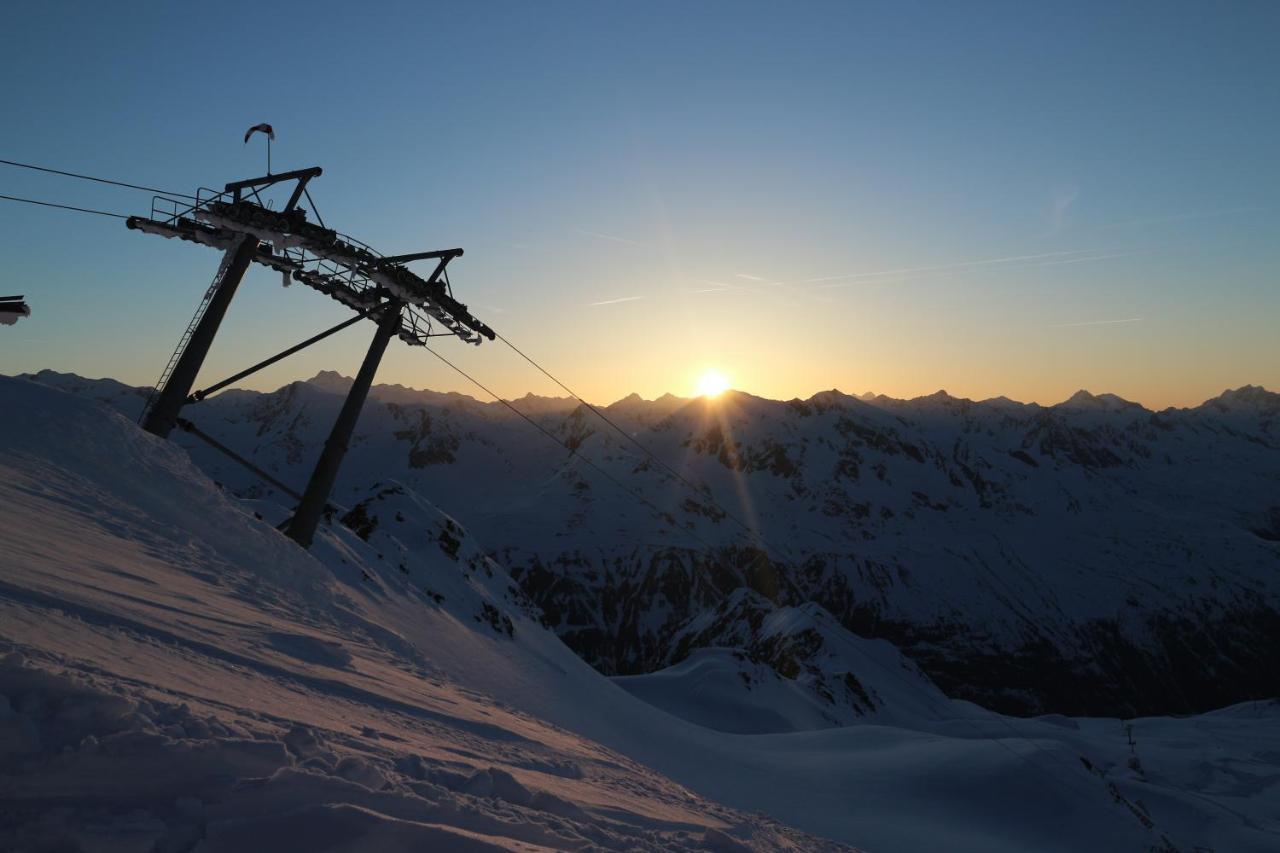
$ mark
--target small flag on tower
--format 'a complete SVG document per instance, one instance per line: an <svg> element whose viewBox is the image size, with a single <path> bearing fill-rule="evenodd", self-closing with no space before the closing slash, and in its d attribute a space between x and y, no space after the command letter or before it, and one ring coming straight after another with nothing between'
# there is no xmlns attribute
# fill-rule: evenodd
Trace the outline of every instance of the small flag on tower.
<svg viewBox="0 0 1280 853"><path fill-rule="evenodd" d="M19 319L30 315L30 308L23 300L23 295L0 297L0 324L9 325L14 325Z"/></svg>
<svg viewBox="0 0 1280 853"><path fill-rule="evenodd" d="M250 137L255 131L265 133L269 140L274 140L274 131L271 125L266 123L263 123L250 127L245 133L243 142L247 143Z"/></svg>

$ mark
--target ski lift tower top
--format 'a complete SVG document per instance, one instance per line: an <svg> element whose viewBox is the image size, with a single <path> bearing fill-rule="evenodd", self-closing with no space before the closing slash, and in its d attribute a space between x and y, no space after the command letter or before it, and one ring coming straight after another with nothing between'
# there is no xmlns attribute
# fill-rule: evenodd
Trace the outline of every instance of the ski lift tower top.
<svg viewBox="0 0 1280 853"><path fill-rule="evenodd" d="M394 336L411 345L425 346L428 338L448 335L476 345L497 335L453 296L446 268L464 252L459 248L385 256L363 242L309 220L299 203L304 196L309 201L308 183L322 173L320 166L227 183L222 191L199 189L191 202L156 196L149 217L129 216L126 227L145 233L197 243L225 251L222 264L162 374L139 420L145 429L165 438L178 422L182 406L203 398L191 390L225 313L249 265L255 262L327 295L377 323L378 330L287 532L304 547L309 546L368 390L388 341ZM277 212L264 201L262 193L277 184L294 184L285 206ZM411 262L435 260L434 270L424 278L407 267Z"/></svg>

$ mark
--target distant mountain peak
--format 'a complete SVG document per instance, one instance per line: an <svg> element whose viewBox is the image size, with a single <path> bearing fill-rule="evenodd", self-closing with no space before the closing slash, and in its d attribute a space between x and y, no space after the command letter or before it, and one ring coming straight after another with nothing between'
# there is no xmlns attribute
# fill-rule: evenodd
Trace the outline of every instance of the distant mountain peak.
<svg viewBox="0 0 1280 853"><path fill-rule="evenodd" d="M576 402L575 398L569 397L557 397L538 395L532 392L527 392L523 396L517 399L516 402L523 401L560 401L568 403Z"/></svg>
<svg viewBox="0 0 1280 853"><path fill-rule="evenodd" d="M915 397L905 402L914 407L941 407L949 409L953 408L955 404L966 404L972 402L968 399L956 397L941 389L931 394Z"/></svg>
<svg viewBox="0 0 1280 853"><path fill-rule="evenodd" d="M328 370L321 370L305 383L320 390L335 393L346 393L350 388L354 380L350 377L345 376L336 371Z"/></svg>
<svg viewBox="0 0 1280 853"><path fill-rule="evenodd" d="M1212 404L1221 409L1237 406L1248 406L1255 407L1280 405L1280 394L1267 390L1264 386L1252 385L1245 385L1235 389L1227 389L1216 397L1206 401L1206 405Z"/></svg>
<svg viewBox="0 0 1280 853"><path fill-rule="evenodd" d="M817 392L811 396L807 402L828 404L841 402L850 398L849 396L835 388L830 389Z"/></svg>
<svg viewBox="0 0 1280 853"><path fill-rule="evenodd" d="M1121 411L1131 409L1142 409L1141 405L1110 393L1104 393L1095 395L1082 388L1066 400L1058 404L1054 408L1078 410L1107 411Z"/></svg>
<svg viewBox="0 0 1280 853"><path fill-rule="evenodd" d="M523 414L545 414L566 413L579 406L578 399L571 397L557 397L543 396L528 392L523 396L512 401Z"/></svg>

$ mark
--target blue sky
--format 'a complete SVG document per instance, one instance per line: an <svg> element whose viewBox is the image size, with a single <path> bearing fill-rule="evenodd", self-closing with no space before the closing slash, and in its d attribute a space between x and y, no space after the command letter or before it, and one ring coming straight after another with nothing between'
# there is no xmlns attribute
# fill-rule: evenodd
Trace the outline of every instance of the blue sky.
<svg viewBox="0 0 1280 853"><path fill-rule="evenodd" d="M1079 387L1114 392L1157 406L1191 404L1245 382L1280 388L1279 240L1280 6L1272 3L980 4L591 3L527 4L25 4L7 11L0 63L0 157L189 192L263 171L262 143L241 144L243 129L264 120L276 126L275 167L324 166L313 195L326 221L389 252L462 245L453 285L477 313L593 400L689 391L702 371L718 367L741 389L783 399L831 387L911 396L945 388L956 395L1058 401ZM0 372L50 368L153 382L219 261L213 250L136 235L112 220L0 202L0 291L27 294L34 316L0 332ZM344 318L335 303L256 270L237 297L206 371L211 382ZM149 196L0 166L0 192L140 214ZM353 373L372 330L358 326L249 383L269 388L327 367ZM554 390L507 350L443 347L504 395ZM379 380L449 390L467 387L426 354L401 346L390 352Z"/></svg>

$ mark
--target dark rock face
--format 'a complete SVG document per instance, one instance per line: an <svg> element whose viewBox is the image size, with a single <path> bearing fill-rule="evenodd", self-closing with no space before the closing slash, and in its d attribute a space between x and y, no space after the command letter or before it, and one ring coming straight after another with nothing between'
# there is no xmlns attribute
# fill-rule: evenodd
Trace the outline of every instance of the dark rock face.
<svg viewBox="0 0 1280 853"><path fill-rule="evenodd" d="M1049 631L1029 630L1015 646L995 649L966 622L922 624L887 617L881 605L858 598L852 586L836 575L810 586L803 567L772 566L778 577L765 584L757 577L706 584L702 572L691 572L687 562L701 556L692 552L650 561L641 581L601 578L599 587L540 567L514 573L524 592L543 609L548 623L572 649L599 670L610 675L644 674L681 661L696 649L734 642L754 661L770 664L782 676L793 679L811 650L798 638L779 648L734 639L729 626L758 630L760 615L741 608L717 615L715 627L689 634L688 624L724 605L733 589L748 589L781 605L820 604L856 635L887 639L905 652L946 693L1005 713L1027 715L1048 713L1120 717L1198 713L1252 698L1270 698L1280 690L1273 659L1280 637L1280 613L1272 606L1244 603L1213 618L1157 614L1143 620L1140 642L1132 628L1119 619L1091 621L1078 626L1066 647ZM655 625L653 602L684 602Z"/></svg>

